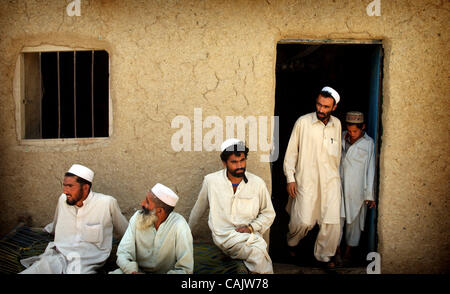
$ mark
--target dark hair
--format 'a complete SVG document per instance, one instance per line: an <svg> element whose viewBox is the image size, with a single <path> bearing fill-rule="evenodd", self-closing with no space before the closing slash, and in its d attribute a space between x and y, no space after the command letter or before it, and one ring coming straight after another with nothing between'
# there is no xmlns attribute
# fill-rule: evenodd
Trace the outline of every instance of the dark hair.
<svg viewBox="0 0 450 294"><path fill-rule="evenodd" d="M166 213L168 216L174 209L175 208L167 204L160 200L157 196L153 195L153 199L152 200L154 203L156 208L162 208Z"/></svg>
<svg viewBox="0 0 450 294"><path fill-rule="evenodd" d="M333 107L336 103L336 100L335 99L330 92L326 91L320 91L319 95L326 98L332 98L333 100Z"/></svg>
<svg viewBox="0 0 450 294"><path fill-rule="evenodd" d="M358 129L362 130L363 129L363 125L366 123L362 122L364 123L354 123L346 122L347 127L348 126L355 125Z"/></svg>
<svg viewBox="0 0 450 294"><path fill-rule="evenodd" d="M91 189L92 183L76 175L69 172L66 172L64 176L67 177L74 177L76 178L76 182L80 183L81 186L86 185L86 184L89 185L89 189Z"/></svg>
<svg viewBox="0 0 450 294"><path fill-rule="evenodd" d="M221 160L225 162L227 161L229 157L233 154L238 157L242 154L240 153L244 153L246 159L249 151L249 149L242 143L237 143L239 144L235 144L225 149L220 155Z"/></svg>

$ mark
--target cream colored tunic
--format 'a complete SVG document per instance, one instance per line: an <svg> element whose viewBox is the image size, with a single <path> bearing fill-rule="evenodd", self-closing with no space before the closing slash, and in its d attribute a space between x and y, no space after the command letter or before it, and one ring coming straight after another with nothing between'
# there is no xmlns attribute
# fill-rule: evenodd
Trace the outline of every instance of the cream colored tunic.
<svg viewBox="0 0 450 294"><path fill-rule="evenodd" d="M317 119L316 113L314 112L302 116L297 120L293 128L286 152L284 162L284 172L287 178L287 182L296 182L298 187L297 197L293 199L290 196L286 209L291 216L291 222L294 218L297 222L307 225L313 225L317 222L331 224L340 224L341 185L339 171L339 167L341 152L341 123L336 117L331 116L327 125ZM320 209L313 209L316 207L320 207Z"/></svg>
<svg viewBox="0 0 450 294"><path fill-rule="evenodd" d="M193 243L191 231L184 217L175 212L171 212L165 221L161 223L157 230L152 226L144 230L140 230L136 229L136 217L139 212L136 212L130 220L129 226L118 247L117 254L117 264L123 273L129 273L141 271L148 273L165 274L192 274L194 266L193 249Z"/></svg>
<svg viewBox="0 0 450 294"><path fill-rule="evenodd" d="M341 217L346 217L346 223L350 224L354 222L356 217L359 217L360 231L364 230L366 211L365 200L374 201L374 189L375 161L374 144L373 139L366 134L349 147L347 151L345 149L345 137L347 130L342 135L342 156L340 169L341 173L343 192L343 204L341 210Z"/></svg>
<svg viewBox="0 0 450 294"><path fill-rule="evenodd" d="M45 272L34 272L38 273L93 273L102 266L109 256L112 248L112 244L113 232L119 240L127 229L128 222L121 212L116 199L110 196L91 191L81 207L79 208L66 204L66 195L62 194L59 198L53 222L44 227L46 231L55 235L54 241L49 243L45 253L39 256L20 261L26 266L30 266L31 263L38 262L42 258L50 258L56 255L61 262L50 262L54 265L39 266L40 269L44 269ZM32 268L26 273L34 273Z"/></svg>
<svg viewBox="0 0 450 294"><path fill-rule="evenodd" d="M202 187L197 200L191 212L189 220L189 225L191 229L196 227L200 219L209 205L210 211L208 221L208 225L212 232L213 241L218 247L232 258L237 259L242 259L250 271L261 273L273 273L272 263L267 251L267 245L262 236L269 228L273 222L275 217L275 212L272 205L271 198L264 181L259 177L246 171L247 183L242 180L234 193L231 181L228 178L226 169L205 176ZM246 233L241 233L234 231L238 227L247 225L251 224L254 230L254 234Z"/></svg>

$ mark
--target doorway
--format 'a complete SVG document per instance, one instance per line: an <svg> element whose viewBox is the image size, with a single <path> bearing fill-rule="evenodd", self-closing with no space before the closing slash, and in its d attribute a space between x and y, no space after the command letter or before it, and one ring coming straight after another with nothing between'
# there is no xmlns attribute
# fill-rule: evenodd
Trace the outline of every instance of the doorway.
<svg viewBox="0 0 450 294"><path fill-rule="evenodd" d="M271 229L269 252L274 262L291 264L292 260L287 253L286 235L288 231L289 216L286 212L285 208L289 196L286 191L286 180L283 170L283 160L292 129L296 121L300 116L315 111L315 99L320 91L325 86L329 86L337 90L341 97L339 104L333 115L341 121L344 130L345 114L349 111L362 111L366 119L367 133L375 140L376 159L375 198L378 194L378 162L382 129L380 124L381 110L381 92L383 49L381 41L371 41L367 43L355 43L347 42L335 43L328 40L323 42L311 41L281 41L277 45L275 106L275 116L279 116L279 158L271 164L272 180L272 201L277 215ZM377 220L376 209L367 209L365 229L362 233L357 258L361 264L366 264L365 259L368 252L377 251L377 239L376 228ZM300 265L309 266L314 264L313 248L318 231L318 225L297 245Z"/></svg>

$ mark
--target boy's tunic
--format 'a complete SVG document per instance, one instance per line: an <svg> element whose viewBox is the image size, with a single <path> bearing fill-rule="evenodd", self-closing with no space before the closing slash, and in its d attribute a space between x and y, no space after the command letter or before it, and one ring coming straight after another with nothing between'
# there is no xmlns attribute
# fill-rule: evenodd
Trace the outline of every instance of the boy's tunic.
<svg viewBox="0 0 450 294"><path fill-rule="evenodd" d="M345 135L348 131L344 131L342 137L342 156L340 169L341 173L343 192L343 204L341 210L341 217L345 217L348 224L353 223L358 214L360 218L360 225L362 231L364 229L365 215L365 209L361 209L366 200L374 201L374 184L375 164L374 141L366 134L346 149Z"/></svg>

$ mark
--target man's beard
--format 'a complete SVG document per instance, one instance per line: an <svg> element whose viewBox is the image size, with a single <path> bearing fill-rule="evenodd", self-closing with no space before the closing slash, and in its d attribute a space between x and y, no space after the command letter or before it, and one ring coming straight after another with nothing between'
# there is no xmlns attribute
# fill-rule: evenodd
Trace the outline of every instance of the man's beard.
<svg viewBox="0 0 450 294"><path fill-rule="evenodd" d="M71 206L74 206L82 197L82 191L80 188L80 190L77 194L76 196L75 194L76 197L73 196L75 195L68 195L70 196L72 200L70 202L69 199L66 199L66 203ZM68 196L66 193L66 197Z"/></svg>
<svg viewBox="0 0 450 294"><path fill-rule="evenodd" d="M325 113L323 113L316 111L316 117L320 120L322 121L327 119L331 116L331 112ZM321 116L318 115L320 114Z"/></svg>
<svg viewBox="0 0 450 294"><path fill-rule="evenodd" d="M154 209L150 211L142 206L142 210L140 210L137 216L136 223L136 228L139 230L144 230L154 225L158 218L156 215L156 210Z"/></svg>
<svg viewBox="0 0 450 294"><path fill-rule="evenodd" d="M247 169L243 168L239 168L241 169L237 169L233 170L227 169L230 174L235 177L244 177L245 175L245 170Z"/></svg>

